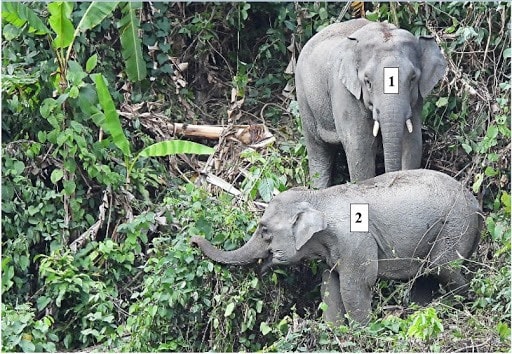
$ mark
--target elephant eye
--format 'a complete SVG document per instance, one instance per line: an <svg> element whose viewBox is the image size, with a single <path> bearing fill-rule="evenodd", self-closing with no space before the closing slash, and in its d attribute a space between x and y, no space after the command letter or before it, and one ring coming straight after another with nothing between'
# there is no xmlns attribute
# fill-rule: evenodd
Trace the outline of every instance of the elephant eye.
<svg viewBox="0 0 512 354"><path fill-rule="evenodd" d="M260 226L260 234L263 239L268 240L271 238L271 235L270 235L266 226Z"/></svg>
<svg viewBox="0 0 512 354"><path fill-rule="evenodd" d="M366 86L367 86L368 90L371 90L372 85L369 79L367 78L366 77L364 81Z"/></svg>

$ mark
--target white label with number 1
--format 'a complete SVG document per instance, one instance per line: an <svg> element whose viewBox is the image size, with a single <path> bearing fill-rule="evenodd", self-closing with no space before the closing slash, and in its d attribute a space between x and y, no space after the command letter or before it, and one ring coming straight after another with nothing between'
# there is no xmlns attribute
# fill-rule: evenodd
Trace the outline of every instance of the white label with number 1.
<svg viewBox="0 0 512 354"><path fill-rule="evenodd" d="M353 203L355 204L350 204L350 232L368 232L368 222L369 204L357 204Z"/></svg>
<svg viewBox="0 0 512 354"><path fill-rule="evenodd" d="M385 67L384 70L384 93L387 94L398 94L399 92L399 68L397 67Z"/></svg>

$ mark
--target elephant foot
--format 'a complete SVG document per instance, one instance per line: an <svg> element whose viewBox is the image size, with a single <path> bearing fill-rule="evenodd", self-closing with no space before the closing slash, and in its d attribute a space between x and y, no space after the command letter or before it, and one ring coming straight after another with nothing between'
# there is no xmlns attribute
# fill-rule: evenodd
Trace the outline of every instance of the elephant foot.
<svg viewBox="0 0 512 354"><path fill-rule="evenodd" d="M425 275L421 276L415 280L410 293L410 302L413 302L421 306L425 306L431 302L439 291L439 281L433 276Z"/></svg>

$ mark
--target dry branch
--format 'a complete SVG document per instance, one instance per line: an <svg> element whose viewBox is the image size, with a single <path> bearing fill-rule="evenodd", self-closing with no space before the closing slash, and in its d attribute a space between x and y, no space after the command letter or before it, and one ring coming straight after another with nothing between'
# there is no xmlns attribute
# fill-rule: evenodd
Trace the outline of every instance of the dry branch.
<svg viewBox="0 0 512 354"><path fill-rule="evenodd" d="M99 213L98 220L86 231L80 236L71 243L69 247L74 254L78 250L83 247L87 240L90 239L94 240L102 224L104 223L106 211L109 208L108 193L106 189L103 194L102 203L99 207Z"/></svg>
<svg viewBox="0 0 512 354"><path fill-rule="evenodd" d="M211 173L208 173L206 179L207 182L214 185L235 196L239 196L243 193L231 184L223 179Z"/></svg>

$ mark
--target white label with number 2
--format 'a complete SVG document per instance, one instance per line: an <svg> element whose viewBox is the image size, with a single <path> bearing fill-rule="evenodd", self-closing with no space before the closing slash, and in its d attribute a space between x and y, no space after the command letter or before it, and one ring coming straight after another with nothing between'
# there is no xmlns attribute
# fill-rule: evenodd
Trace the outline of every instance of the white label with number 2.
<svg viewBox="0 0 512 354"><path fill-rule="evenodd" d="M357 204L353 203L355 204L350 204L350 232L368 232L368 222L369 204Z"/></svg>

